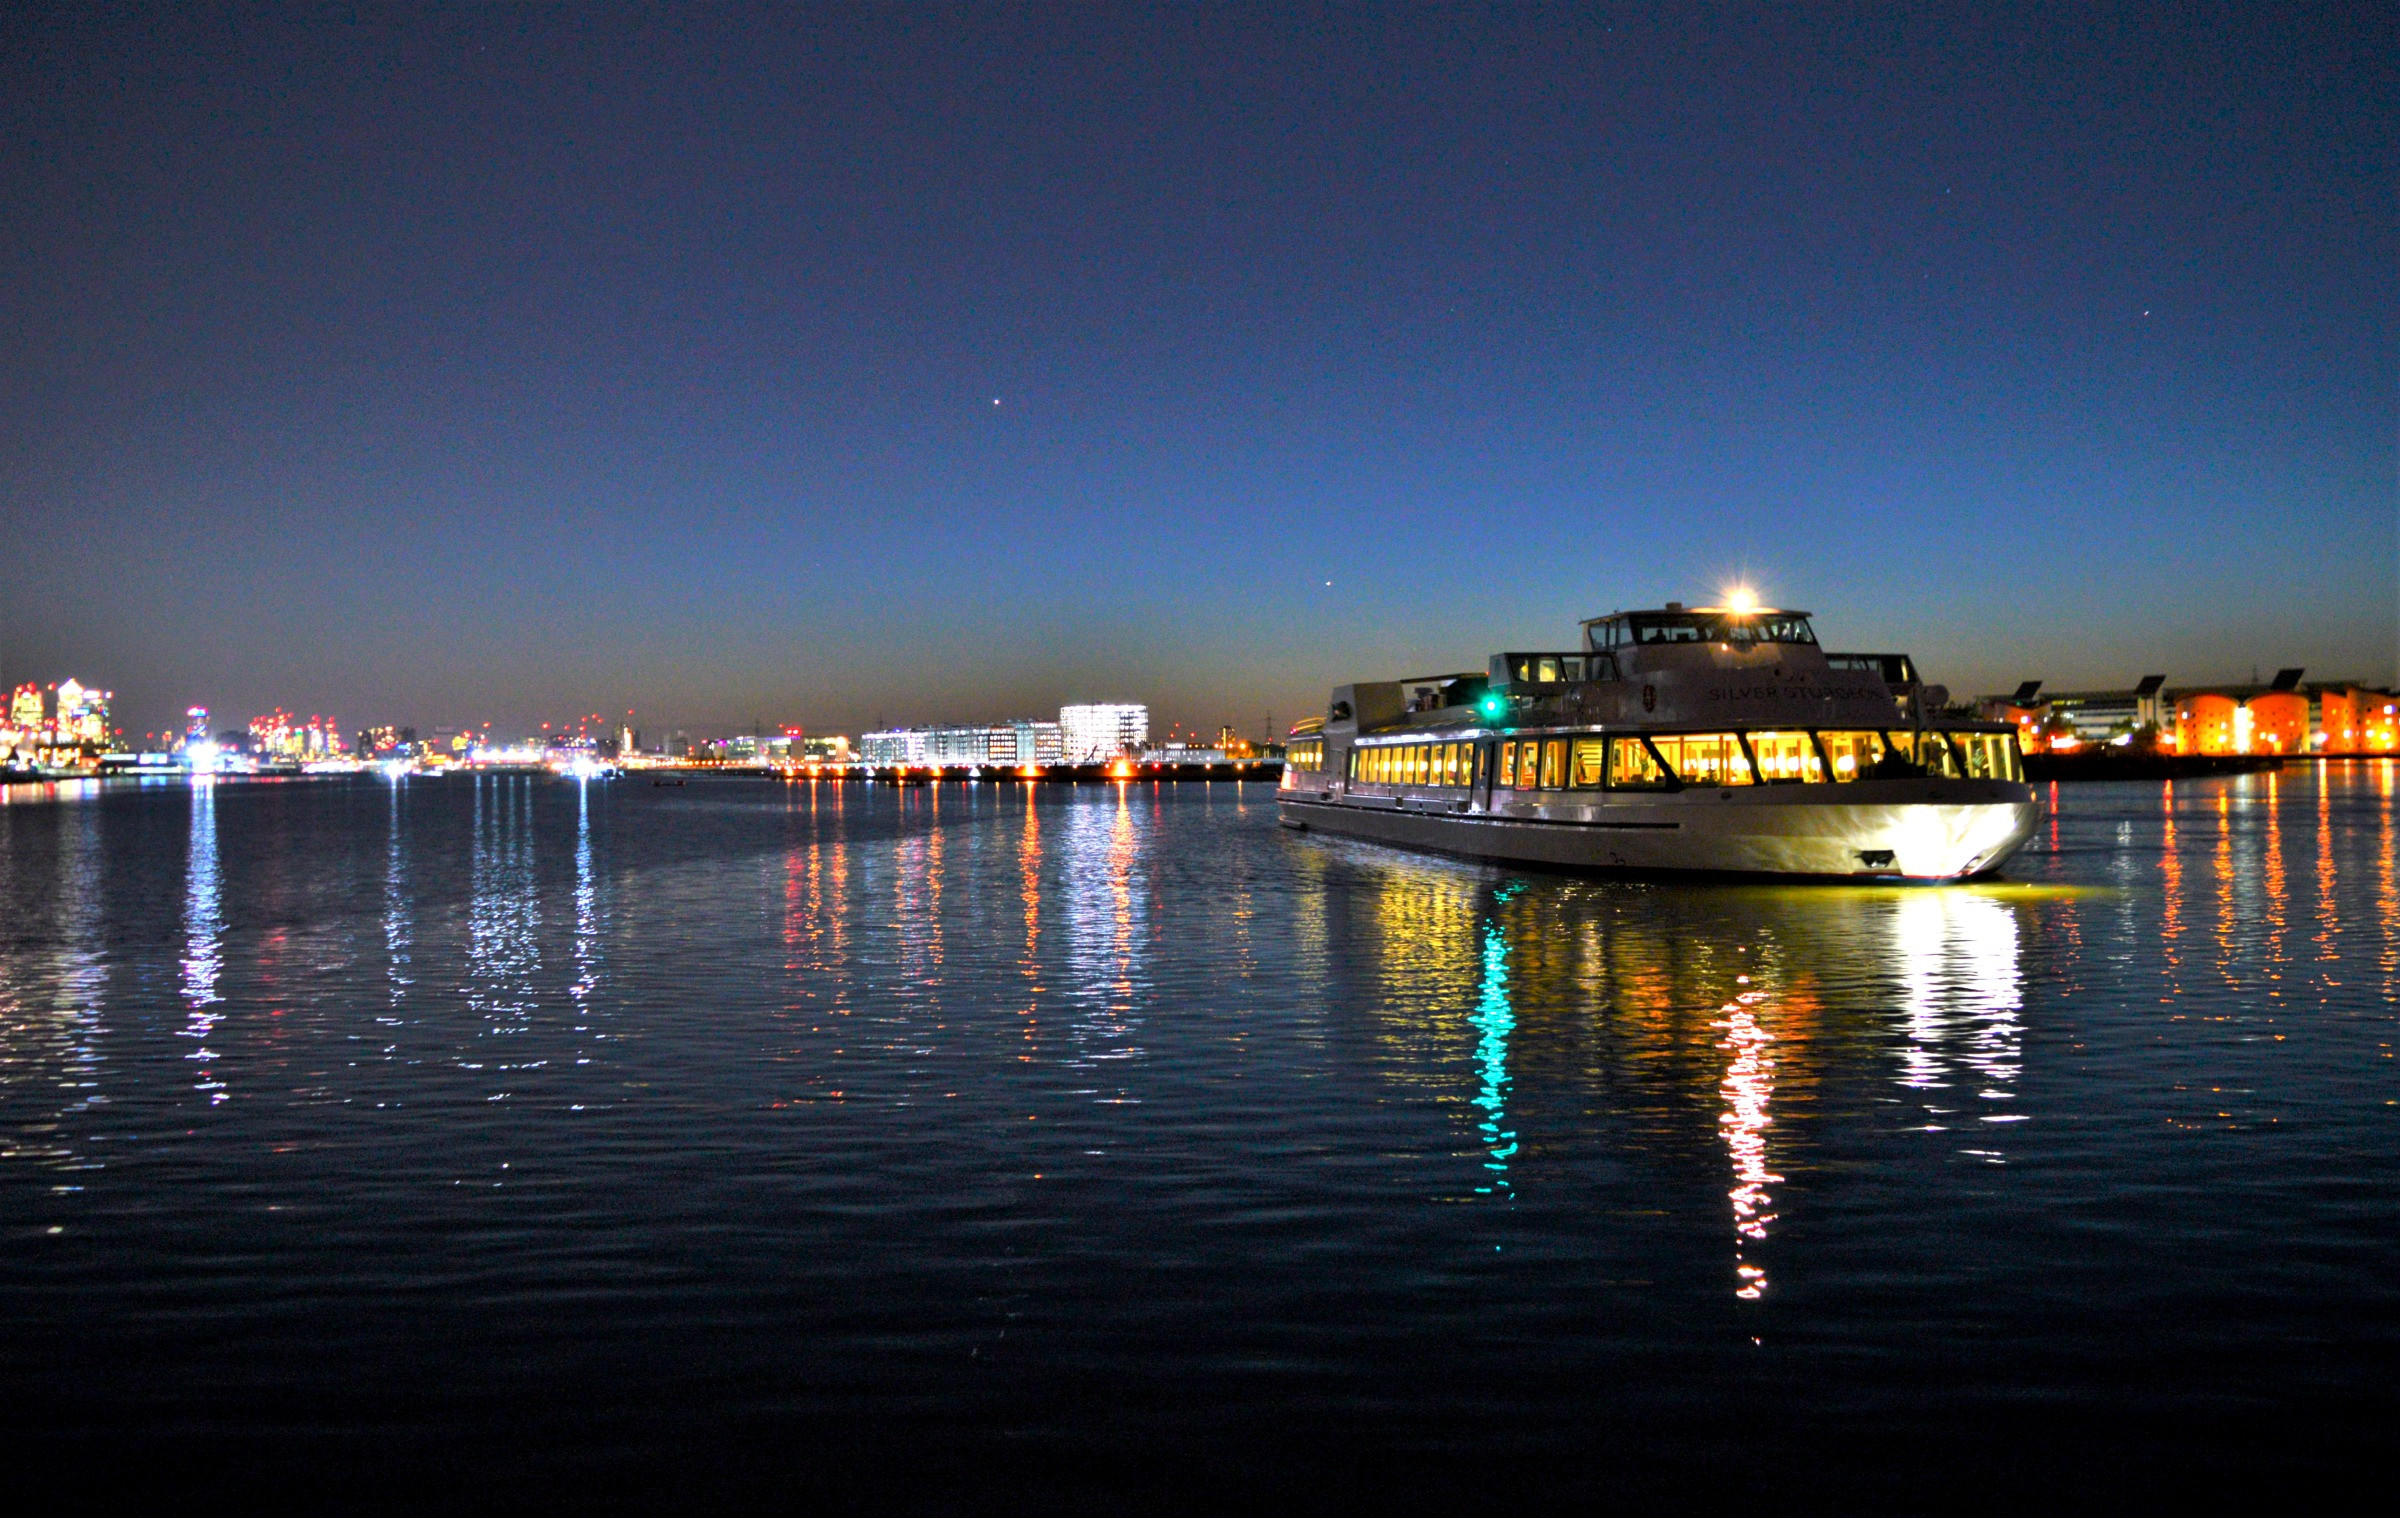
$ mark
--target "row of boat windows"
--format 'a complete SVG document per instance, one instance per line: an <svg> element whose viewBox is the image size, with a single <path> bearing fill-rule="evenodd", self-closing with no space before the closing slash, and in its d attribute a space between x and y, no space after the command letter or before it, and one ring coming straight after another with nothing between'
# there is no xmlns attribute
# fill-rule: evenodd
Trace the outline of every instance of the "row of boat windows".
<svg viewBox="0 0 2400 1518"><path fill-rule="evenodd" d="M1291 742L1287 745L1285 762L1288 768L1316 771L1325 768L1325 743L1322 738Z"/></svg>
<svg viewBox="0 0 2400 1518"><path fill-rule="evenodd" d="M1354 748L1350 756L1350 779L1364 783L1464 787L1478 782L1486 765L1497 790L1668 789L1681 785L1718 787L1916 777L2022 779L2022 768L2014 733L1919 733L1866 730L1791 730L1763 732L1508 740L1495 746L1471 741Z"/></svg>

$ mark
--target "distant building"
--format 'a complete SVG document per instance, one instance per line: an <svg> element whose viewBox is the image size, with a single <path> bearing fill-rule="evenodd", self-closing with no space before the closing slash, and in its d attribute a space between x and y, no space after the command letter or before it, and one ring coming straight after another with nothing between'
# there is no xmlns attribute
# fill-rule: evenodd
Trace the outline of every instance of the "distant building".
<svg viewBox="0 0 2400 1518"><path fill-rule="evenodd" d="M62 745L105 746L107 739L106 718L112 693L89 688L70 677L57 687L55 695L55 741Z"/></svg>
<svg viewBox="0 0 2400 1518"><path fill-rule="evenodd" d="M28 683L18 687L13 695L10 711L10 726L20 732L29 735L39 734L44 729L45 701L42 689L38 684Z"/></svg>
<svg viewBox="0 0 2400 1518"><path fill-rule="evenodd" d="M933 726L887 729L861 735L859 755L868 764L881 766L942 767L1010 766L1059 762L1062 751L1060 724L1026 720L986 724Z"/></svg>
<svg viewBox="0 0 2400 1518"><path fill-rule="evenodd" d="M929 742L930 728L902 728L865 732L860 737L860 757L869 765L889 767L930 765Z"/></svg>
<svg viewBox="0 0 2400 1518"><path fill-rule="evenodd" d="M1021 764L1058 764L1064 760L1065 743L1062 725L1054 722L1028 720L1007 724L1015 737L1012 754L999 762Z"/></svg>
<svg viewBox="0 0 2400 1518"><path fill-rule="evenodd" d="M2323 753L2400 753L2400 698L2391 693L2351 686L2321 689L2317 714L2317 732L2311 736Z"/></svg>
<svg viewBox="0 0 2400 1518"><path fill-rule="evenodd" d="M2301 683L2301 668L2281 670L2270 686L2233 686L2177 694L2172 737L2177 752L2200 754L2385 754L2400 752L2400 698L2350 682Z"/></svg>
<svg viewBox="0 0 2400 1518"><path fill-rule="evenodd" d="M1148 742L1148 717L1146 705L1121 703L1069 705L1061 708L1058 726L1061 732L1063 759L1071 764L1107 760L1123 753L1140 751Z"/></svg>
<svg viewBox="0 0 2400 1518"><path fill-rule="evenodd" d="M2169 728L2169 701L2163 690L2165 675L2147 675L2132 689L2040 694L2042 681L2025 681L2011 697L1984 697L1978 704L1978 713L1988 720L2007 722L2017 727L2026 752L2114 743L2140 731L2162 732Z"/></svg>
<svg viewBox="0 0 2400 1518"><path fill-rule="evenodd" d="M2286 754L2385 754L2400 752L2400 697L2350 682L2302 683L2303 669L2280 670L2272 683L2168 690L2162 676L2148 676L2133 690L2039 695L2040 681L2027 681L2012 696L1984 698L1979 707L1984 717L2016 725L2026 751L2069 750L2086 745L2126 743L2143 730L2155 734L2161 747L2179 753L2209 755Z"/></svg>

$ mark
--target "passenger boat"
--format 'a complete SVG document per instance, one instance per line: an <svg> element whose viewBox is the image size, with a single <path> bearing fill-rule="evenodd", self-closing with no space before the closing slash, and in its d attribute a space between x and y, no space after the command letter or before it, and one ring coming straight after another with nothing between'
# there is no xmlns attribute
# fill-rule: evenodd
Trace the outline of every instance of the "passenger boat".
<svg viewBox="0 0 2400 1518"><path fill-rule="evenodd" d="M1480 858L1590 870L1946 881L1994 872L2031 837L2042 815L2009 726L1949 717L1945 689L1922 684L1908 655L1827 653L1817 642L1809 613L1739 604L1695 608L1671 601L1661 609L1618 612L1584 621L1579 649L1494 654L1484 671L1337 687L1325 715L1292 728L1277 806L1284 826Z"/></svg>

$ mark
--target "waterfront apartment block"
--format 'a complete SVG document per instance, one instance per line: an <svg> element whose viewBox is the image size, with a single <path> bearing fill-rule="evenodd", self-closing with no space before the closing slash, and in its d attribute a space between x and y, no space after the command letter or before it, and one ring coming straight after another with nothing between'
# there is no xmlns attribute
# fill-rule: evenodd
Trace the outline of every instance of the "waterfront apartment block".
<svg viewBox="0 0 2400 1518"><path fill-rule="evenodd" d="M1062 761L1061 724L1027 719L997 723L899 728L864 733L859 740L858 757L869 765L922 767L1048 764Z"/></svg>
<svg viewBox="0 0 2400 1518"><path fill-rule="evenodd" d="M1129 703L1076 704L1062 707L1059 720L1066 762L1076 763L1105 761L1123 754L1140 752L1148 743L1148 717L1146 705Z"/></svg>

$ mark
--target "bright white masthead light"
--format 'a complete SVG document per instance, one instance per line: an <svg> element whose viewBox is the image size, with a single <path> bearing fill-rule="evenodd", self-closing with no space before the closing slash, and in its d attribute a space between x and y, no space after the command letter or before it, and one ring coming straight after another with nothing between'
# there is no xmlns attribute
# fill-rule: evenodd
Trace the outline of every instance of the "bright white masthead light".
<svg viewBox="0 0 2400 1518"><path fill-rule="evenodd" d="M1735 586L1726 593L1726 607L1737 614L1745 614L1755 611L1758 607L1758 600L1754 592L1745 586Z"/></svg>

